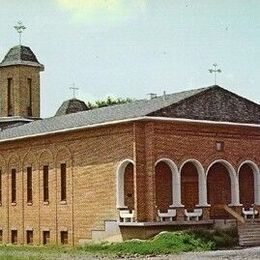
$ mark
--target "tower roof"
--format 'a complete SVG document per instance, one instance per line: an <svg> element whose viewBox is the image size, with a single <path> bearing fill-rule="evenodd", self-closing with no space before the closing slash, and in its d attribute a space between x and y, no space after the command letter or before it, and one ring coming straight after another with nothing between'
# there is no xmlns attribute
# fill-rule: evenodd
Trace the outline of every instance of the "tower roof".
<svg viewBox="0 0 260 260"><path fill-rule="evenodd" d="M30 66L39 67L42 72L44 70L44 66L40 63L39 62L36 57L32 50L28 47L26 46L18 45L13 47L12 47L5 56L3 60L0 64L0 68L1 67L16 65L25 65Z"/></svg>
<svg viewBox="0 0 260 260"><path fill-rule="evenodd" d="M59 116L74 113L89 110L88 106L85 103L85 102L75 98L71 99L64 101L56 113L55 116Z"/></svg>

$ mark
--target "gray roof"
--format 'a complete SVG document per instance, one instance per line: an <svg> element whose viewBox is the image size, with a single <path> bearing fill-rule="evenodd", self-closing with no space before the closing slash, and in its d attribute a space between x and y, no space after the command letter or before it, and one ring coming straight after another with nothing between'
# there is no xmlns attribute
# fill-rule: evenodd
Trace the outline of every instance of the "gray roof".
<svg viewBox="0 0 260 260"><path fill-rule="evenodd" d="M24 65L38 67L42 70L44 70L44 66L38 62L37 58L36 57L32 50L28 47L26 46L18 45L13 47L12 47L5 56L3 60L0 64L0 68L1 67L16 65Z"/></svg>
<svg viewBox="0 0 260 260"><path fill-rule="evenodd" d="M71 99L64 101L56 113L55 116L59 116L69 114L78 112L83 111L89 110L89 109L85 103L85 102L75 98Z"/></svg>
<svg viewBox="0 0 260 260"><path fill-rule="evenodd" d="M110 122L127 119L132 119L149 115L151 113L160 109L177 103L202 92L210 88L210 87L206 88L202 88L158 97L150 100L144 99L135 101L130 103L104 107L86 111L44 119L32 122L25 125L5 130L0 133L0 140L10 139L34 135L54 132L66 129L70 129Z"/></svg>

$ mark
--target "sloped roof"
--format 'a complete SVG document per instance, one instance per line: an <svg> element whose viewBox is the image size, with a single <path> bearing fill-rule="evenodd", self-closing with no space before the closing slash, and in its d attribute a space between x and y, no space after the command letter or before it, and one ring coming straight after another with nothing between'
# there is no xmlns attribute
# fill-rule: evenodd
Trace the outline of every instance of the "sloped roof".
<svg viewBox="0 0 260 260"><path fill-rule="evenodd" d="M57 111L55 115L55 116L59 116L68 114L75 113L83 111L89 110L89 109L85 103L85 102L75 98L74 98L72 99L71 99L64 101Z"/></svg>
<svg viewBox="0 0 260 260"><path fill-rule="evenodd" d="M148 100L147 99L139 100L129 103L105 107L85 111L66 115L57 116L32 122L25 125L5 130L0 133L0 141L30 136L33 135L39 135L47 133L54 133L59 131L95 125L129 119L133 119L147 116L151 116L155 112L173 105L178 107L191 98L195 99L197 95L203 94L203 92L208 93L209 90L221 90L234 95L236 95L217 86L210 86L210 87L181 92L167 95ZM241 100L251 102L260 112L260 105L247 100L241 97ZM260 120L260 116L256 115L258 120Z"/></svg>
<svg viewBox="0 0 260 260"><path fill-rule="evenodd" d="M105 107L66 115L57 116L29 123L25 125L5 130L0 133L0 140L22 137L39 134L54 132L65 129L69 129L115 121L127 119L131 119L145 116L162 108L181 101L204 91L209 88L200 88L202 89L197 89L158 97L150 100L145 99L136 101L129 103Z"/></svg>
<svg viewBox="0 0 260 260"><path fill-rule="evenodd" d="M3 60L0 64L0 67L10 66L13 65L26 65L31 66L38 67L42 70L44 70L44 66L38 62L38 61L35 55L32 50L28 47L26 46L19 45L12 47L5 56Z"/></svg>

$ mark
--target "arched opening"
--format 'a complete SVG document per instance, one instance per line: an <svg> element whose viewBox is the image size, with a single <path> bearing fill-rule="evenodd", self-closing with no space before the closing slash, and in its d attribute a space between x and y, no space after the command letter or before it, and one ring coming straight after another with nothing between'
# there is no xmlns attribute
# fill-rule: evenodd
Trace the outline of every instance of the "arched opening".
<svg viewBox="0 0 260 260"><path fill-rule="evenodd" d="M172 171L168 164L163 161L161 161L156 164L155 169L155 176L156 196L156 203L157 209L161 210L162 211L166 211L173 203L173 199L172 176Z"/></svg>
<svg viewBox="0 0 260 260"><path fill-rule="evenodd" d="M117 171L117 208L127 208L131 210L135 209L134 208L134 162L131 160L125 160L119 164Z"/></svg>
<svg viewBox="0 0 260 260"><path fill-rule="evenodd" d="M181 169L181 201L185 208L189 210L193 210L199 203L199 183L198 172L196 167L192 162L188 162L184 164L184 165Z"/></svg>
<svg viewBox="0 0 260 260"><path fill-rule="evenodd" d="M126 166L124 174L124 203L127 208L131 210L135 209L134 208L134 170L133 165L134 164L130 163Z"/></svg>
<svg viewBox="0 0 260 260"><path fill-rule="evenodd" d="M216 162L209 168L207 178L207 183L208 201L211 206L211 208L210 217L215 219L218 218L229 218L228 214L225 210L220 208L219 206L223 205L227 205L231 203L232 201L231 181L230 174L229 170L225 164L221 162Z"/></svg>
<svg viewBox="0 0 260 260"><path fill-rule="evenodd" d="M248 163L244 163L239 169L238 173L239 179L239 185L240 203L244 206L242 207L248 208L252 206L255 203L256 193L255 189L257 180L257 174L256 170L252 167L252 165Z"/></svg>

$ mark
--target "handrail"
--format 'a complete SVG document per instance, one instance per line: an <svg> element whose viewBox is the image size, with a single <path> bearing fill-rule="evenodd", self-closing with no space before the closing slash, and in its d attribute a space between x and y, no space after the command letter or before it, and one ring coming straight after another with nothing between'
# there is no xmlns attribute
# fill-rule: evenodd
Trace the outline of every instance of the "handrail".
<svg viewBox="0 0 260 260"><path fill-rule="evenodd" d="M225 204L219 204L214 206L217 208L220 208L225 210L228 213L234 217L239 221L242 223L245 223L245 219L239 214L234 210Z"/></svg>

